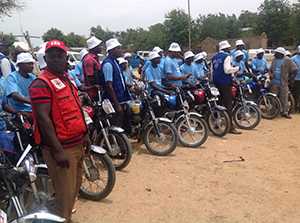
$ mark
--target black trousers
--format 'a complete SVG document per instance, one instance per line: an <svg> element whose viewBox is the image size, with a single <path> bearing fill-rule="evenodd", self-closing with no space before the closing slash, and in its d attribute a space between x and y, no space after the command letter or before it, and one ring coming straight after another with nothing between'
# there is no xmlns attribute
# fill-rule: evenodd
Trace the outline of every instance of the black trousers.
<svg viewBox="0 0 300 223"><path fill-rule="evenodd" d="M297 111L300 111L300 80L295 80L292 90L292 93L294 97Z"/></svg>
<svg viewBox="0 0 300 223"><path fill-rule="evenodd" d="M231 125L233 128L232 118L233 102L232 89L232 85L216 85L220 93L220 101L221 105L225 107L227 110L231 120Z"/></svg>

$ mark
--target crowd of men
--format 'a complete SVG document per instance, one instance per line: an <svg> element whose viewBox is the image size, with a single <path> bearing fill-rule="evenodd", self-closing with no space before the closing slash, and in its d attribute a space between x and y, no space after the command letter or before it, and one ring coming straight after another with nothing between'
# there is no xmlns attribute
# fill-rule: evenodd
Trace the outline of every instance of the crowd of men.
<svg viewBox="0 0 300 223"><path fill-rule="evenodd" d="M105 43L93 36L87 40L87 48L80 52L81 62L71 69L68 64L68 50L64 43L58 40L53 40L46 43L36 54L40 71L38 75L33 74L35 60L28 50L20 50L12 60L8 56L8 46L0 41L0 111L5 111L11 113L22 113L34 121L35 141L43 147L43 156L48 167L56 192L58 214L70 220L75 201L81 182L82 161L85 150L89 145L88 131L77 90L87 93L92 100L98 100L99 88L103 98L109 99L112 103L117 114L113 120L115 125L124 127L125 118L124 109L124 104L131 99L134 92L134 79L139 79L145 82L151 95L172 94L173 89L186 85L193 85L203 78L209 78L219 90L221 95L220 101L228 110L231 116L233 100L231 91L234 75L242 75L251 71L254 75L269 73L271 77L272 91L279 95L283 107L282 116L286 118L292 118L288 112L288 94L289 90L293 91L299 110L300 80L300 46L298 46L296 54L290 59L286 50L280 47L275 50L274 59L270 66L264 57L264 49L259 49L255 58L249 63L249 55L242 40L236 41L236 48L232 49L228 41L219 42L219 50L212 58L210 67L205 51L195 55L191 50L183 53L180 44L173 42L166 52L158 46L154 47L146 61L142 58L138 77L134 74L130 65L131 53L123 53L121 43L116 39L109 39ZM101 62L98 55L103 52L105 47L107 57ZM0 119L0 130L6 130L5 122ZM240 134L232 125L231 134Z"/></svg>

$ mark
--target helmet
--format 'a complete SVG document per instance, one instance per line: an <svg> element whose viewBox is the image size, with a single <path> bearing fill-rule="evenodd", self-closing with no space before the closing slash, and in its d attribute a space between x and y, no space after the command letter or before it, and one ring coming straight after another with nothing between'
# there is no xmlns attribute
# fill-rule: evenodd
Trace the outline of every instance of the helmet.
<svg viewBox="0 0 300 223"><path fill-rule="evenodd" d="M195 90L193 93L195 98L195 102L198 104L200 104L204 102L205 98L205 91L201 89L199 90Z"/></svg>
<svg viewBox="0 0 300 223"><path fill-rule="evenodd" d="M177 99L176 95L166 95L164 96L168 107L172 109L175 109L177 104Z"/></svg>

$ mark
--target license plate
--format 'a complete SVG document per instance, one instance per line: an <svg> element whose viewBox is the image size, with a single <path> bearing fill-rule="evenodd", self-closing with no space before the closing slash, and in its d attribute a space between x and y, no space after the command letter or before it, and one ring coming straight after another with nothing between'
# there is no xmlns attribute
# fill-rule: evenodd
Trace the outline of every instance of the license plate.
<svg viewBox="0 0 300 223"><path fill-rule="evenodd" d="M5 212L0 209L0 223L7 223L7 216Z"/></svg>
<svg viewBox="0 0 300 223"><path fill-rule="evenodd" d="M220 94L218 89L214 87L210 87L212 88L210 90L212 95L215 96L219 96Z"/></svg>

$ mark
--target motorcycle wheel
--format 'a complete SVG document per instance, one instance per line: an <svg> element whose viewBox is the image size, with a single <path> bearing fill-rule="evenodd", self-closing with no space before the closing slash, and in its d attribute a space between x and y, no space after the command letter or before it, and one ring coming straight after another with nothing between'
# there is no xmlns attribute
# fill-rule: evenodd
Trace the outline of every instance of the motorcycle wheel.
<svg viewBox="0 0 300 223"><path fill-rule="evenodd" d="M177 130L179 142L182 146L187 147L196 148L200 146L205 143L208 137L208 128L205 121L203 119L196 115L192 114L188 114L187 117L182 117L175 123ZM190 122L191 128L189 126L188 121Z"/></svg>
<svg viewBox="0 0 300 223"><path fill-rule="evenodd" d="M295 113L296 108L296 104L295 99L291 93L289 93L288 98L289 112L289 114L291 114Z"/></svg>
<svg viewBox="0 0 300 223"><path fill-rule="evenodd" d="M259 98L257 102L259 108L261 112L262 118L268 119L270 120L276 118L280 113L281 108L281 104L279 99L277 96L269 95L264 95Z"/></svg>
<svg viewBox="0 0 300 223"><path fill-rule="evenodd" d="M153 123L149 124L146 128L143 134L143 141L148 151L152 154L158 156L166 156L170 154L176 149L177 143L177 132L175 127L171 123L160 121L158 121L157 125L157 129L156 131L156 128ZM157 131L158 129L160 134L158 137Z"/></svg>
<svg viewBox="0 0 300 223"><path fill-rule="evenodd" d="M116 170L121 170L128 166L131 160L132 156L132 148L131 144L128 139L128 138L125 134L118 132L114 131L110 131L107 136L110 143L110 145L113 151L109 151L108 147L105 141L103 136L101 134L97 139L94 145L98 145L106 150L111 159Z"/></svg>
<svg viewBox="0 0 300 223"><path fill-rule="evenodd" d="M84 161L86 166L86 170L84 167L84 173L82 178L82 182L80 190L80 196L86 199L94 201L99 201L105 198L110 194L114 187L116 178L115 169L113 164L110 158L107 154L98 154L91 152L90 156L85 157Z"/></svg>
<svg viewBox="0 0 300 223"><path fill-rule="evenodd" d="M213 134L214 135L218 137L223 137L229 132L230 128L230 118L227 112L226 111L216 110L214 111L209 113L207 118L207 122L209 129Z"/></svg>
<svg viewBox="0 0 300 223"><path fill-rule="evenodd" d="M233 114L233 120L236 126L241 129L247 130L251 130L257 127L261 120L261 113L259 109L254 105L248 104L245 106L236 106L238 107L234 109ZM250 117L253 120L251 121L250 122Z"/></svg>

